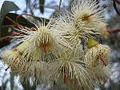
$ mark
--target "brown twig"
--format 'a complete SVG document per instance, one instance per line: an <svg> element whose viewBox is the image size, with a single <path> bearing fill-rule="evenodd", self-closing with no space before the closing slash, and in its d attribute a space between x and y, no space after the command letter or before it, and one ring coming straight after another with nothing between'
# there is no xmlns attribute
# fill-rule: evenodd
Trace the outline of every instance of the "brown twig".
<svg viewBox="0 0 120 90"><path fill-rule="evenodd" d="M112 30L108 29L107 32L110 34L112 34L120 32L120 28Z"/></svg>
<svg viewBox="0 0 120 90"><path fill-rule="evenodd" d="M5 17L15 25L18 26L20 26L20 24L16 22L7 16Z"/></svg>
<svg viewBox="0 0 120 90"><path fill-rule="evenodd" d="M14 27L18 27L18 25L4 25L0 27L5 28L9 28Z"/></svg>
<svg viewBox="0 0 120 90"><path fill-rule="evenodd" d="M7 36L0 38L0 42L1 41L5 40L11 37L9 34L8 36Z"/></svg>
<svg viewBox="0 0 120 90"><path fill-rule="evenodd" d="M6 40L7 39L13 36L18 36L23 33L19 32L13 32L8 35L1 38L0 37L0 41Z"/></svg>

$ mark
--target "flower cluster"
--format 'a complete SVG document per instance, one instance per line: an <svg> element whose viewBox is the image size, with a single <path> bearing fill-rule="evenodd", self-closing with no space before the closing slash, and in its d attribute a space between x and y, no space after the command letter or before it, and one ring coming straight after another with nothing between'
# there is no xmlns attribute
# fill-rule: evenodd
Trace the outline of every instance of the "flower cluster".
<svg viewBox="0 0 120 90"><path fill-rule="evenodd" d="M20 31L24 31L25 35L23 35L21 40L19 44L11 50L10 50L3 52L2 57L4 61L5 64L8 64L9 68L11 68L12 72L23 77L27 79L32 78L34 78L35 81L44 83L45 82L65 84L69 90L73 90L73 88L79 88L79 90L93 90L93 89L99 82L104 81L110 76L106 72L106 67L108 67L108 61L110 53L110 49L109 46L100 44L99 42L95 40L96 36L97 38L103 37L101 38L107 37L106 24L103 18L102 12L102 8L97 4L95 0L75 0L72 5L71 12L67 11L62 15L56 19L51 19L49 23L47 25L43 24L37 26L37 24L35 29L27 29L21 30L20 28Z"/></svg>

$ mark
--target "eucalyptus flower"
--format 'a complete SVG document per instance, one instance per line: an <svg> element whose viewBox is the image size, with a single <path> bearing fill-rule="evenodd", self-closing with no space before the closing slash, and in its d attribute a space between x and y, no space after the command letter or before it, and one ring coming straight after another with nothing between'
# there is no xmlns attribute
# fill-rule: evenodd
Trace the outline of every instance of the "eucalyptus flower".
<svg viewBox="0 0 120 90"><path fill-rule="evenodd" d="M70 46L74 48L79 46L81 43L81 41L79 37L84 38L82 35L82 33L79 33L79 31L75 29L74 25L72 23L68 23L61 20L60 20L57 22L55 23L57 24L55 28L55 32L60 32L61 37L62 35L63 40L65 40Z"/></svg>
<svg viewBox="0 0 120 90"><path fill-rule="evenodd" d="M93 34L100 34L100 35L103 33L100 33L102 29L103 32L107 32L106 29L106 25L105 21L103 17L104 17L103 14L103 8L99 6L95 0L86 0L88 1L84 0L80 0L78 1L74 1L74 2L71 9L72 15L71 15L73 20L75 24L78 29L82 29L81 26L84 27L84 30L92 32L90 33Z"/></svg>
<svg viewBox="0 0 120 90"><path fill-rule="evenodd" d="M51 69L50 71L51 73L49 78L57 83L67 84L65 85L68 86L69 84L70 88L71 86L75 86L73 87L76 88L76 86L79 86L79 89L83 89L88 90L86 89L90 90L93 90L95 83L94 84L95 77L92 76L92 72L90 72L90 70L86 68L85 69L85 64L82 59L85 59L82 57L85 57L81 55L81 60L80 58L75 56L71 53L72 54L65 52L56 60L53 60L55 61L50 63ZM69 89L71 90L73 89ZM73 84L74 82L74 85Z"/></svg>
<svg viewBox="0 0 120 90"><path fill-rule="evenodd" d="M85 61L86 59L85 63L86 62L88 66L90 66L94 67L100 64L104 66L106 66L109 58L110 53L110 49L109 46L105 45L104 45L98 44L100 45L93 46L92 48L88 49L88 50L85 55Z"/></svg>
<svg viewBox="0 0 120 90"><path fill-rule="evenodd" d="M44 22L36 24L35 23L35 28L33 28L19 27L18 31L24 33L20 36L17 37L21 37L20 42L19 44L12 49L6 51L2 53L2 57L4 61L5 64L8 64L8 68L11 68L12 72L13 72L18 75L20 75L21 79L25 80L29 80L30 78L34 81L38 83L43 82L54 82L60 84L66 85L66 87L70 88L67 90L75 90L73 89L82 90L93 90L95 86L96 85L101 81L102 81L106 80L109 75L105 72L110 70L105 69L109 67L108 62L110 52L110 48L109 46L100 44L98 41L94 40L97 37L107 37L108 34L106 30L106 24L103 17L102 12L102 8L97 4L95 0L75 0L72 5L71 9L70 11L72 12L66 11L62 16L61 14L59 18L50 20L50 21L46 26Z"/></svg>
<svg viewBox="0 0 120 90"><path fill-rule="evenodd" d="M23 68L25 64L26 63L22 63L20 66L19 61L21 57L21 55L19 53L14 50L8 50L4 52L2 56L3 59L5 64L8 64L8 68L6 70L9 68L11 68L12 72L15 72L13 73L18 74L18 72L21 72L21 70L25 70ZM21 65L22 65L22 66L21 67Z"/></svg>
<svg viewBox="0 0 120 90"><path fill-rule="evenodd" d="M94 74L98 80L106 80L109 76L111 74L107 73L106 72L106 71L109 72L111 71L107 68L105 67L109 67L108 62L108 61L110 54L110 50L109 46L105 45L104 45L99 44L94 46L90 48L89 48L85 55L85 59L86 67L90 69L91 69L92 72L94 72Z"/></svg>
<svg viewBox="0 0 120 90"><path fill-rule="evenodd" d="M34 69L38 68L40 71L37 76L43 71L41 71L43 68L41 63L44 62L44 63L47 62L52 61L54 59L58 58L59 56L62 52L68 50L66 49L71 49L67 43L61 40L61 36L55 33L54 30L52 32L50 24L46 25L48 26L43 25L39 26L40 27L36 26L36 29L32 30L33 29L24 29L23 32L25 32L25 35L23 35L21 40L19 44L17 46L10 50L3 52L2 57L5 63L8 64L9 67L7 68L11 68L12 72L17 73L15 74L20 74L24 72L28 73L24 75L27 77L32 77L36 76L34 75L35 71L32 69ZM34 63L36 63L36 65L41 65L38 67L36 67Z"/></svg>
<svg viewBox="0 0 120 90"><path fill-rule="evenodd" d="M104 20L102 12L103 12L102 8L97 4L95 0L75 0L72 5L71 8L71 12L67 11L66 12L65 14L61 15L60 16L58 20L56 22L57 26L56 27L55 26L56 30L61 31L63 37L69 41L67 42L71 42L75 45L81 42L80 38L81 39L85 40L89 37L93 37L97 36L102 37L107 37L108 33L107 33L105 20Z"/></svg>
<svg viewBox="0 0 120 90"><path fill-rule="evenodd" d="M33 57L38 56L37 54L39 54L40 58L39 56L39 59L44 60L46 60L45 57L47 58L51 55L55 56L53 57L58 57L61 52L68 49L72 49L71 48L67 43L62 40L60 35L59 34L58 36L59 32L55 33L57 32L53 32L55 31L51 29L49 25L45 26L43 26L37 27L36 31L31 31L31 33L24 38L23 38L25 43L25 41L27 41L31 42L30 43L28 47L25 51L26 53L24 53L24 55L29 58L29 55L30 53ZM37 58L35 59L35 58L32 60L38 60ZM26 56L27 52L28 54L27 56ZM51 58L48 59L51 60Z"/></svg>
<svg viewBox="0 0 120 90"><path fill-rule="evenodd" d="M30 78L33 82L34 83L39 84L44 82L47 83L46 79L47 81L46 76L48 75L49 65L47 63L43 62L35 61L31 61L33 62L28 62L27 65L25 65L24 69L25 70L19 73L21 81L25 82L26 81L30 80Z"/></svg>

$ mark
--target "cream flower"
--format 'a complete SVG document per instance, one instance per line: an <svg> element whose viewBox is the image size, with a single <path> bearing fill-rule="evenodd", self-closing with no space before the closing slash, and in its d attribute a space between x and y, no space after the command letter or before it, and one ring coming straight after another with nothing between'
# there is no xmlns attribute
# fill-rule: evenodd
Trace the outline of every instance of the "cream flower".
<svg viewBox="0 0 120 90"><path fill-rule="evenodd" d="M51 69L50 71L51 73L49 78L56 81L57 84L57 82L59 83L63 82L63 84L66 84L68 86L69 83L71 87L73 83L77 83L76 84L76 86L74 88L77 86L79 86L80 89L84 89L83 88L86 90L93 90L94 84L95 84L93 80L96 80L94 79L96 78L92 77L92 72L90 72L88 73L89 70L85 68L85 66L84 62L82 62L83 60L81 60L82 58L83 59L84 56L81 56L81 57L81 59L80 58L78 57L76 57L72 54L70 54L66 52L62 54L58 59L51 63L50 62ZM71 81L72 83L70 83Z"/></svg>
<svg viewBox="0 0 120 90"><path fill-rule="evenodd" d="M37 77L36 75L37 80L40 73L41 73L43 69L42 66L43 68L42 62L45 62L43 63L50 61L50 62L55 59L58 58L61 53L67 50L72 48L68 46L70 45L68 44L61 39L61 37L58 31L58 34L52 30L51 26L50 26L51 24L46 25L48 26L42 25L38 27L36 25L36 29L27 29L25 30L24 28L23 32L25 32L25 35L22 36L21 43L12 49L13 50L5 51L2 55L3 59L6 64L8 64L9 68L11 68L12 72L16 73L17 74L21 74L19 75L24 76L29 78L31 77L35 77L35 75L34 75L36 71L33 71L36 69L41 70L38 73ZM27 73L22 75L22 74L23 72ZM37 66L34 65L36 64Z"/></svg>
<svg viewBox="0 0 120 90"><path fill-rule="evenodd" d="M63 39L67 41L67 43L70 43L68 44L72 46L70 47L75 47L79 46L79 45L81 42L82 41L78 38L83 36L79 34L82 34L80 33L79 32L79 31L75 29L73 25L72 24L61 21L58 21L58 24L55 28L56 32L58 32L59 31ZM61 24L60 25L60 23L61 23Z"/></svg>
<svg viewBox="0 0 120 90"><path fill-rule="evenodd" d="M32 78L32 81L36 83L45 82L45 77L47 72L48 66L49 65L44 62L40 61L39 50L35 49L35 52L33 49L33 52L28 53L31 55L27 55L30 57L28 58L24 56L24 52L26 49L26 46L27 46L30 45L26 42L25 42L21 44L17 47L11 50L6 50L8 51L3 52L2 57L4 61L5 64L8 64L8 68L6 70L9 68L11 69L12 73L16 75L20 75L21 80L27 81L28 80L31 78ZM24 45L25 45L26 45L25 47Z"/></svg>
<svg viewBox="0 0 120 90"><path fill-rule="evenodd" d="M106 24L105 24L102 12L102 8L99 6L95 0L86 0L88 1L84 0L78 0L80 1L75 2L77 1L74 2L71 9L72 13L72 18L75 24L78 29L82 29L81 26L84 27L87 32L87 27L89 31L90 28L91 30L91 32L98 34L98 33L101 34L103 33L100 33L101 30L105 32L106 32ZM101 24L102 23L104 24Z"/></svg>
<svg viewBox="0 0 120 90"><path fill-rule="evenodd" d="M102 12L102 8L100 7L99 6L96 2L97 1L91 0L86 0L88 1L84 0L75 0L75 1L72 6L71 11L72 12L67 11L65 14L61 15L57 21L56 20L57 27L56 25L56 30L61 31L63 32L61 32L63 36L63 37L67 38L69 41L74 43L75 41L75 44L80 42L81 40L78 39L82 39L86 40L86 38L91 37L98 36L96 37L100 36L103 37L107 37L106 23L105 22L103 18Z"/></svg>
<svg viewBox="0 0 120 90"><path fill-rule="evenodd" d="M106 25L103 18L102 12L102 8L98 6L98 5L95 0L79 0L75 0L72 6L71 11L71 12L67 11L64 15L60 15L60 17L56 19L52 20L46 25L45 26L45 22L39 23L36 25L36 28L27 28L19 27L18 31L23 32L23 35L18 37L21 37L20 43L17 46L10 50L3 52L2 57L4 61L15 74L20 75L21 79L23 79L27 80L31 78L36 82L42 82L46 81L47 82L51 81L52 82L54 81L58 83L63 84L71 90L78 88L81 90L93 90L95 85L102 80L106 79L108 75L107 76L106 70L107 64L109 57L110 48L106 45L99 44L98 42L93 39L93 38L98 37L107 37ZM74 88L71 87L74 86Z"/></svg>
<svg viewBox="0 0 120 90"><path fill-rule="evenodd" d="M8 64L8 68L6 69L11 68L12 72L16 73L14 74L18 74L18 73L22 71L20 70L24 70L24 67L25 63L20 64L20 62L21 54L17 52L14 50L7 50L9 51L5 51L2 55L2 59L3 58L5 64Z"/></svg>
<svg viewBox="0 0 120 90"><path fill-rule="evenodd" d="M85 60L86 68L89 68L93 73L94 71L94 75L99 81L102 80L106 80L108 77L109 73L106 73L106 69L104 68L108 67L108 61L110 53L110 49L109 46L105 45L97 44L99 45L94 46L89 49L88 50L85 55ZM107 68L108 72L109 72L109 71Z"/></svg>
<svg viewBox="0 0 120 90"><path fill-rule="evenodd" d="M60 35L58 35L59 33L58 31L57 33L50 29L53 29L48 26L42 26L40 27L39 27L35 30L37 31L30 31L31 33L24 38L23 38L25 43L25 41L27 41L31 42L30 43L26 50L25 51L24 55L27 57L28 55L28 59L30 57L29 54L31 54L34 59L32 60L38 60L36 57L36 59L33 57L39 56L39 59L44 60L46 60L45 58L47 58L51 56L52 56L51 58L47 59L47 60L51 60L52 58L53 57L58 57L61 52L68 49L72 49L71 48L67 43L68 42L65 42L62 40ZM25 55L28 54L27 56Z"/></svg>
<svg viewBox="0 0 120 90"><path fill-rule="evenodd" d="M85 61L88 66L90 66L94 67L100 64L104 66L106 66L109 58L110 53L110 49L109 46L105 45L98 44L100 45L93 46L92 48L88 49L88 50L85 55Z"/></svg>
<svg viewBox="0 0 120 90"><path fill-rule="evenodd" d="M43 82L41 83L46 82L47 84L46 77L48 75L49 65L47 63L43 62L35 61L30 61L32 62L28 62L27 65L26 64L24 69L26 69L24 71L19 73L21 81L27 81L31 78L33 82L37 84L37 83L41 84L39 83Z"/></svg>

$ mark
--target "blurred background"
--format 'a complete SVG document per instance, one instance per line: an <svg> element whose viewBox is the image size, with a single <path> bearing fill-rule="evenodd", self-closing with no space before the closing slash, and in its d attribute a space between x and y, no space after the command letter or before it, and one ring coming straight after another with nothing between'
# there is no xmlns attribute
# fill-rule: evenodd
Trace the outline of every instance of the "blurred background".
<svg viewBox="0 0 120 90"><path fill-rule="evenodd" d="M5 16L9 16L12 20L16 20L16 18L20 16L22 18L17 20L18 23L24 26L25 25L29 26L27 27L32 27L33 25L34 24L30 23L28 19L30 15L31 15L40 20L43 19L49 20L52 16L56 16L58 12L59 13L64 13L65 9L70 9L71 3L75 0L0 0L0 38L2 38L0 41L0 53L5 50L10 49L16 45L17 43L17 42L9 37L9 35L13 35L14 31L14 30L10 28L13 27L13 23L12 23L8 20L6 20ZM108 37L109 38L104 40L100 39L101 43L107 43L112 49L110 60L110 65L112 73L110 77L106 82L105 84L95 88L95 90L120 90L120 33L118 32L116 33L114 33ZM43 85L45 84L35 85L30 82L24 83L20 83L19 78L19 76L16 76L12 75L10 69L6 70L7 66L8 65L4 65L1 58L0 59L0 90L52 90L49 85L47 86ZM120 0L96 0L99 5L99 6L104 8L104 14L103 12L106 21L108 25L107 26L108 30L116 30L116 29L120 31ZM58 87L54 90L63 90Z"/></svg>

